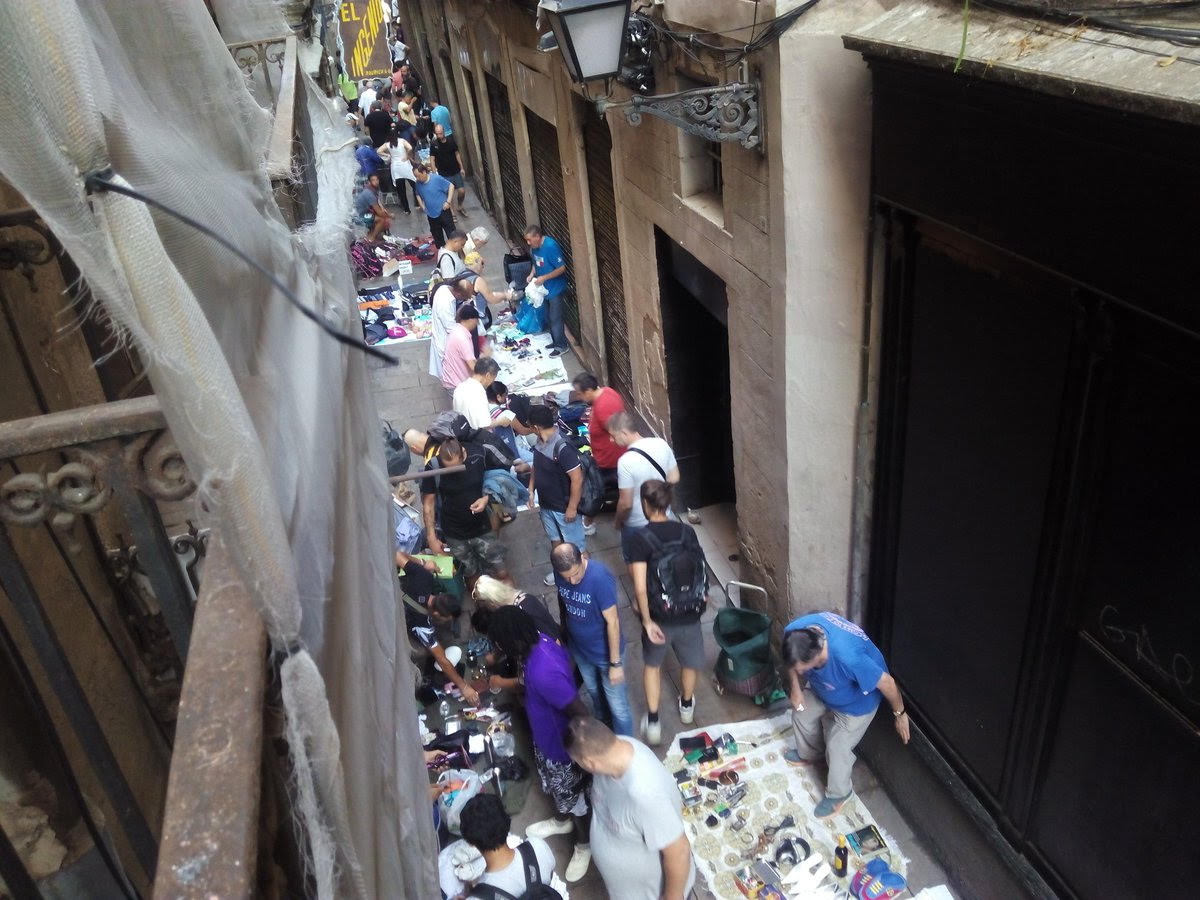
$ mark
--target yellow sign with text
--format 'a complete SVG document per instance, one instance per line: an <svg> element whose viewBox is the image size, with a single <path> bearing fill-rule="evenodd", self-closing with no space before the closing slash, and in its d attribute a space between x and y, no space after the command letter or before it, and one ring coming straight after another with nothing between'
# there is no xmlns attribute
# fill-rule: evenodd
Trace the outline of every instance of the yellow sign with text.
<svg viewBox="0 0 1200 900"><path fill-rule="evenodd" d="M382 0L343 0L341 7L340 33L343 46L343 65L349 77L355 80L380 77L385 78L392 74L391 57L384 20Z"/></svg>

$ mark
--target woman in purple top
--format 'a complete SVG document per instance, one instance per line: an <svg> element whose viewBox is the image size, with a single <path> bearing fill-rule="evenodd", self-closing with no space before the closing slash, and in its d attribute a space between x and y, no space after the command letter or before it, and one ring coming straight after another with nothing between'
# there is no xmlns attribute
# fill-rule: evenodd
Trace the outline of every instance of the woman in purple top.
<svg viewBox="0 0 1200 900"><path fill-rule="evenodd" d="M527 835L543 838L575 831L576 845L565 875L568 882L576 881L584 875L590 863L591 854L589 845L590 811L589 799L591 776L571 760L563 745L563 737L571 717L586 709L578 695L569 653L552 638L540 632L531 616L514 605L497 609L489 623L488 636L509 658L518 662L525 691L525 706L532 733L535 765L544 791L554 801L557 816L528 826Z"/></svg>

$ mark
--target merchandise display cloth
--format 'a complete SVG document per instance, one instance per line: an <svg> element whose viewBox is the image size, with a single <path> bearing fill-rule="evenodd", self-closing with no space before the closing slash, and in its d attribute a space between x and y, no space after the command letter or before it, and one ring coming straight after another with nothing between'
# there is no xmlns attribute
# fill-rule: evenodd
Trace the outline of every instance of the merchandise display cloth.
<svg viewBox="0 0 1200 900"><path fill-rule="evenodd" d="M887 846L881 851L859 856L851 849L846 879L828 878L818 891L787 894L789 900L805 897L842 897L854 873L871 859L882 858L895 872L905 876L908 862L892 838L879 825L856 794L835 816L821 821L813 817L813 808L824 797L821 768L789 766L782 754L794 744L790 711L773 718L706 726L677 734L664 758L664 766L673 774L685 767L695 776L698 766L686 763L679 741L705 732L715 741L728 732L738 744L737 752L728 756L733 759L744 758L746 767L738 772L739 784L746 786L746 796L711 828L705 821L713 810L706 802L717 793L701 786L702 803L685 810L685 826L699 875L713 897L731 900L742 897L733 874L754 861L741 855L755 850L765 827L777 825L790 814L796 827L780 831L756 856L771 862L780 843L787 836L799 836L811 846L812 851L832 867L838 837L874 825ZM746 824L734 828L741 818Z"/></svg>
<svg viewBox="0 0 1200 900"><path fill-rule="evenodd" d="M537 397L549 392L557 393L565 388L570 389L570 380L561 358L549 357L551 340L548 334L525 335L510 323L500 323L493 330L494 347L493 356L501 369L499 378L511 393ZM524 339L528 340L528 344L519 344L514 347L504 346L509 340L518 342Z"/></svg>

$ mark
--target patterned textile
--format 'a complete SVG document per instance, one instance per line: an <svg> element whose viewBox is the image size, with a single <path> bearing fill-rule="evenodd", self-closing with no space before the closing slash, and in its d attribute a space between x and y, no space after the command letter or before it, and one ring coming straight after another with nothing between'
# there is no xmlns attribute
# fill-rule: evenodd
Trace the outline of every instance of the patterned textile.
<svg viewBox="0 0 1200 900"><path fill-rule="evenodd" d="M561 762L547 759L535 745L533 749L535 765L544 791L553 801L557 812L561 815L583 815L587 812L590 796L591 776L580 768L573 762Z"/></svg>
<svg viewBox="0 0 1200 900"><path fill-rule="evenodd" d="M791 767L783 758L783 752L794 745L790 711L770 719L706 726L677 734L663 761L670 773L683 768L697 769L684 761L678 740L704 731L714 737L729 732L739 744L738 756L745 758L746 768L740 772L740 783L747 787L746 797L713 829L704 823L712 808L708 805L712 792L702 788L704 802L685 811L684 820L698 872L713 896L741 900L742 896L734 881L733 872L747 864L746 855L752 855L765 826L778 824L790 814L797 826L781 832L756 854L770 859L783 836L799 835L828 863L832 863L837 836L875 824L889 847L877 855L887 861L894 872L906 875L908 861L901 853L894 839L878 824L856 794L836 815L823 821L813 818L813 808L825 796L818 769ZM845 893L832 887L814 892L811 897L839 897ZM848 870L853 873L865 863L851 851Z"/></svg>

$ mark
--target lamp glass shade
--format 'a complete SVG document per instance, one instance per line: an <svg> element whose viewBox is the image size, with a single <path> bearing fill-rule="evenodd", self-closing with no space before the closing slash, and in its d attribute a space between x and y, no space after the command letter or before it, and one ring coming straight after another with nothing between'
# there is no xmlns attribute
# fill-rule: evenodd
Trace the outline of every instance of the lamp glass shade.
<svg viewBox="0 0 1200 900"><path fill-rule="evenodd" d="M578 83L616 75L619 71L627 30L627 23L631 4L630 0L543 0L542 7L547 13L571 78Z"/></svg>

